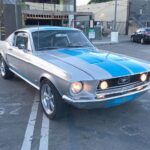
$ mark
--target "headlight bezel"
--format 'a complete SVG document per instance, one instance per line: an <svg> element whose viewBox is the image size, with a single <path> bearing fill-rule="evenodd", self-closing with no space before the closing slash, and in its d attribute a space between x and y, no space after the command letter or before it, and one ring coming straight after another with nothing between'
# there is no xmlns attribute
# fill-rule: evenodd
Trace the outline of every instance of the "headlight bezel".
<svg viewBox="0 0 150 150"><path fill-rule="evenodd" d="M103 90L107 90L109 87L108 81L104 80L105 81L101 81L99 84L99 89Z"/></svg>
<svg viewBox="0 0 150 150"><path fill-rule="evenodd" d="M73 94L78 94L82 92L83 90L83 83L84 82L79 81L71 83L70 88L70 93Z"/></svg>
<svg viewBox="0 0 150 150"><path fill-rule="evenodd" d="M148 78L148 74L144 73L140 75L140 78L141 82L146 82Z"/></svg>

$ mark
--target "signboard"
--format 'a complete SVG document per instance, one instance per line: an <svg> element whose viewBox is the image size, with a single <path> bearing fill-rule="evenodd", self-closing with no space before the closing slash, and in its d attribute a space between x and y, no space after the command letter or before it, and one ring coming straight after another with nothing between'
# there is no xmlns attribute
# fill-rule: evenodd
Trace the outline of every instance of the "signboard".
<svg viewBox="0 0 150 150"><path fill-rule="evenodd" d="M69 17L69 25L70 27L74 27L74 15L70 14Z"/></svg>
<svg viewBox="0 0 150 150"><path fill-rule="evenodd" d="M95 30L93 29L89 29L89 39L95 39L96 35L95 34Z"/></svg>
<svg viewBox="0 0 150 150"><path fill-rule="evenodd" d="M90 28L93 28L94 26L94 20L90 20Z"/></svg>

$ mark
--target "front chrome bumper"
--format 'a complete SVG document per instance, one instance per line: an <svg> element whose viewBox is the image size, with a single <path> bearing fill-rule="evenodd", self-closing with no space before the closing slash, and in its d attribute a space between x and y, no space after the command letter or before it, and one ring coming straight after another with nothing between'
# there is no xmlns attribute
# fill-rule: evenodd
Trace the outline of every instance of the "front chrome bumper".
<svg viewBox="0 0 150 150"><path fill-rule="evenodd" d="M146 84L141 85L131 89L128 89L120 91L113 93L108 93L106 94L105 92L106 95L111 94L117 95L118 96L114 96L105 98L97 98L101 95L100 94L96 94L96 95L95 99L86 100L84 99L79 99L77 100L69 97L65 95L64 94L62 98L66 101L66 102L71 104L75 106L75 107L82 108L101 108L99 107L105 108L114 106L119 105L126 102L131 101L137 98L143 94L147 91L150 90L150 83L146 83Z"/></svg>

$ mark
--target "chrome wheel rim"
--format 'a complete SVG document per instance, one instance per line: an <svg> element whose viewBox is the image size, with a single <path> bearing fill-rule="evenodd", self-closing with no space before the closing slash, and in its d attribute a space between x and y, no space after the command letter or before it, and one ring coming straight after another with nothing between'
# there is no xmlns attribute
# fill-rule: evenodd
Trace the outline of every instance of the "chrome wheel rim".
<svg viewBox="0 0 150 150"><path fill-rule="evenodd" d="M141 44L145 43L144 42L144 39L141 39Z"/></svg>
<svg viewBox="0 0 150 150"><path fill-rule="evenodd" d="M47 114L49 115L53 113L55 109L54 102L54 96L49 85L48 84L44 84L42 87L41 92L41 101L44 109Z"/></svg>
<svg viewBox="0 0 150 150"><path fill-rule="evenodd" d="M1 65L1 69L0 67L1 73L2 74L0 75L5 76L5 70L6 72L4 62L2 60Z"/></svg>

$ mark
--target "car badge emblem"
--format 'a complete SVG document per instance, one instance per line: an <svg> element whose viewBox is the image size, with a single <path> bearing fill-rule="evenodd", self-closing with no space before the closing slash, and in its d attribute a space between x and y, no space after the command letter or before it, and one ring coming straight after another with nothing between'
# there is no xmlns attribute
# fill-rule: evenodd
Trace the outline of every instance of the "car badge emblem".
<svg viewBox="0 0 150 150"><path fill-rule="evenodd" d="M129 83L130 81L130 77L122 77L124 78L120 78L118 81L119 86L120 85Z"/></svg>

